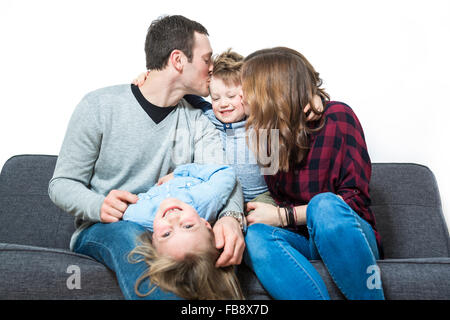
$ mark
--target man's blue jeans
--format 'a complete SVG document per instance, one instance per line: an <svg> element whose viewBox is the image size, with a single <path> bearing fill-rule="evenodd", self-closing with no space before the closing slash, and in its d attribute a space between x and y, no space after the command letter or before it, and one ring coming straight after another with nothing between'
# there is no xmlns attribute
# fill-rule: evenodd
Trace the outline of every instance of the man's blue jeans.
<svg viewBox="0 0 450 320"><path fill-rule="evenodd" d="M180 299L175 295L169 292L165 292L158 288L149 295L145 297L141 297L137 295L134 288L137 279L145 272L148 267L145 262L131 263L128 259L129 253L139 244L138 240L138 236L147 231L143 227L133 222L121 221L106 224L102 223L97 223L82 231L76 241L74 248L75 252L87 255L93 258L106 266L110 269L115 272L121 291L126 299L152 299L156 300L161 299ZM139 292L145 294L153 287L148 278L139 285Z"/></svg>
<svg viewBox="0 0 450 320"><path fill-rule="evenodd" d="M385 299L376 262L379 256L376 240L372 227L349 207L342 199L331 193L322 193L312 198L307 207L307 227L310 235L308 239L302 235L284 229L263 224L256 224L249 226L245 239L246 243L246 250L244 254L244 261L253 270L264 287L273 298L278 299L310 300L323 299L330 299L325 284L317 271L308 260L322 260L335 283L347 299L367 299L374 300ZM377 272L377 281L371 281L374 275L373 271Z"/></svg>

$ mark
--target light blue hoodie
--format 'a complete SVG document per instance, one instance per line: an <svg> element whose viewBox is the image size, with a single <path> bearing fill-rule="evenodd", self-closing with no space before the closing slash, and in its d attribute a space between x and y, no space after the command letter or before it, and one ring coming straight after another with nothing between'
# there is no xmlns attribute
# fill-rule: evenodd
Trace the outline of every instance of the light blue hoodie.
<svg viewBox="0 0 450 320"><path fill-rule="evenodd" d="M241 185L245 202L249 202L259 195L268 191L268 188L257 162L253 154L249 149L246 142L246 119L232 123L224 123L217 119L212 109L212 105L201 97L194 95L185 95L184 99L195 108L201 109L203 113L214 125L220 132L224 150L227 158L227 164L231 165L235 170L236 175Z"/></svg>
<svg viewBox="0 0 450 320"><path fill-rule="evenodd" d="M159 186L156 184L150 188L147 192L138 194L139 200L134 204L129 205L123 216L123 220L133 221L143 226L153 233L153 222L157 211L162 201L167 198L176 198L192 206L202 218L206 219L210 224L214 223L220 210L226 203L234 188L236 181L236 176L232 167L224 165L190 163L178 166L174 171L174 178Z"/></svg>

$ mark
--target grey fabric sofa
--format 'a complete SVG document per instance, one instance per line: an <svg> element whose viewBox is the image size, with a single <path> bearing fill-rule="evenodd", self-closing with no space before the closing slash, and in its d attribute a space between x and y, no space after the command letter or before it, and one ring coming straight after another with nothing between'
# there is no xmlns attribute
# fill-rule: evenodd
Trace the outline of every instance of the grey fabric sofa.
<svg viewBox="0 0 450 320"><path fill-rule="evenodd" d="M48 183L53 173L57 157L48 155L19 155L11 158L4 164L0 177L0 299L123 299L113 272L89 257L68 251L69 241L74 228L72 216L58 209L50 200L47 193ZM378 261L386 299L450 299L450 244L448 231L442 212L439 192L433 173L426 167L414 164L374 163L371 187L372 205L384 246L385 259ZM247 299L271 299L255 276L244 264L237 270ZM332 299L344 299L321 261L312 261L314 266L324 279ZM73 266L79 269L79 287L68 286L73 272Z"/></svg>

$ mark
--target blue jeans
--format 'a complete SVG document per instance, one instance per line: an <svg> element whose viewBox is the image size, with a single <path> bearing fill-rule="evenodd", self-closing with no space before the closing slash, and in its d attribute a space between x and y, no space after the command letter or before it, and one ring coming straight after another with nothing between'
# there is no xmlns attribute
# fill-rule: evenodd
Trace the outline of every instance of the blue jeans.
<svg viewBox="0 0 450 320"><path fill-rule="evenodd" d="M379 274L374 286L370 279L374 274L371 270L379 270L375 263L379 255L375 236L372 227L349 207L342 199L331 193L322 193L312 198L307 207L307 226L309 233L309 239L302 235L284 229L263 224L254 224L248 227L245 239L246 243L246 250L244 254L244 261L255 273L264 287L273 298L287 300L303 300L330 299L327 289L321 277L309 260L322 260L333 280L347 299L364 299L375 300L384 299L384 295Z"/></svg>
<svg viewBox="0 0 450 320"><path fill-rule="evenodd" d="M134 222L121 220L117 222L107 224L101 223L97 223L82 231L78 237L74 246L74 251L91 257L103 264L115 272L120 288L125 298L129 300L142 299L150 299L154 300L163 299L181 299L170 292L165 292L158 288L148 296L144 297L139 297L136 293L134 288L137 279L149 268L145 262L133 263L129 262L128 255L139 243L137 237L147 230ZM147 293L151 288L149 278L139 284L139 292L143 294Z"/></svg>

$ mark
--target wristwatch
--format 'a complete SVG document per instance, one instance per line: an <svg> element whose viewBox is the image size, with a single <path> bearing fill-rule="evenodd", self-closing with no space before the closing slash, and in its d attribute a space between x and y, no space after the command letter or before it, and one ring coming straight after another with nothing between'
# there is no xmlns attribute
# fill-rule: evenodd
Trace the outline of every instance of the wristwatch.
<svg viewBox="0 0 450 320"><path fill-rule="evenodd" d="M229 216L235 218L239 223L241 229L244 234L246 233L247 227L246 219L243 213L235 211L228 211L221 213L218 218L218 219Z"/></svg>

